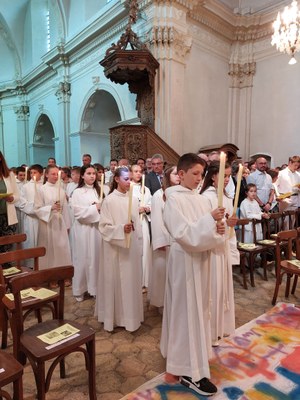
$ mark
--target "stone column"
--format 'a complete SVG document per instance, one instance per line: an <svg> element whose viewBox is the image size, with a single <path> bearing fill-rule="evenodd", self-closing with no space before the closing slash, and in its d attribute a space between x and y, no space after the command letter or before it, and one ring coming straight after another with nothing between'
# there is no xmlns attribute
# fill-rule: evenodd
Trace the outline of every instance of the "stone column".
<svg viewBox="0 0 300 400"><path fill-rule="evenodd" d="M152 17L152 28L148 34L151 52L160 64L159 72L156 75L156 87L155 91L156 103L156 109L155 132L181 155L183 148L184 116L184 96L185 58L191 47L192 43L192 38L187 34L188 28L186 19L187 9L175 2L157 2L158 4L151 9L147 10Z"/></svg>
<svg viewBox="0 0 300 400"><path fill-rule="evenodd" d="M1 147L3 153L4 150L4 139L3 124L3 120L2 111L0 111L0 149Z"/></svg>
<svg viewBox="0 0 300 400"><path fill-rule="evenodd" d="M58 165L68 165L70 162L70 147L69 143L70 121L70 106L71 86L69 82L65 80L59 82L58 87L55 93L58 101L58 132L56 132L57 135L54 140L55 144L55 155Z"/></svg>
<svg viewBox="0 0 300 400"><path fill-rule="evenodd" d="M250 149L251 117L251 103L252 97L253 77L256 71L256 62L247 62L243 64L239 64L233 63L229 64L229 74L231 78L229 105L229 125L228 129L229 135L228 140L239 147L241 156L247 159L249 157Z"/></svg>
<svg viewBox="0 0 300 400"><path fill-rule="evenodd" d="M24 163L29 163L29 147L28 149L29 137L28 133L29 131L28 123L29 115L29 106L25 105L22 105L14 107L14 111L17 117L17 148L18 156L17 158L20 165Z"/></svg>

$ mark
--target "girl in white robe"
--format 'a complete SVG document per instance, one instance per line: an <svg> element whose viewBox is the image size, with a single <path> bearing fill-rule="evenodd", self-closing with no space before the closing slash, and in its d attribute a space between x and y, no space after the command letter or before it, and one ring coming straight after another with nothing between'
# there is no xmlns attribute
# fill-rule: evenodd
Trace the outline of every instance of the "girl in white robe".
<svg viewBox="0 0 300 400"><path fill-rule="evenodd" d="M213 249L211 253L211 323L212 343L213 347L218 345L218 339L234 333L235 329L235 317L234 296L232 270L232 264L240 264L239 254L237 247L237 243L234 229L232 230L226 229L225 242L220 246ZM215 161L210 164L201 189L201 194L209 200L211 209L215 209L218 205L218 196L217 192L219 175L219 162ZM237 221L237 217L233 215L233 200L226 195L226 187L229 181L231 174L231 168L229 164L226 164L225 169L223 203L223 207L225 207L225 214L228 218L226 220L228 227L234 227ZM233 237L229 238L229 232L232 232Z"/></svg>
<svg viewBox="0 0 300 400"><path fill-rule="evenodd" d="M70 205L72 209L74 217L74 222L71 229L72 233L72 240L71 244L72 250L72 257L74 268L74 275L72 283L73 294L77 301L83 301L85 292L88 292L91 296L95 296L96 292L101 248L101 236L99 230L100 208L100 188L96 179L96 170L93 166L85 165L81 167L79 185L74 191L70 199Z"/></svg>
<svg viewBox="0 0 300 400"><path fill-rule="evenodd" d="M133 188L133 196L137 198L139 207L140 221L142 229L143 242L142 263L142 284L143 288L148 288L149 284L149 275L151 270L152 264L152 252L151 250L149 224L151 220L150 216L151 210L151 194L149 189L144 184L144 193L142 193L142 187L141 183L142 179L142 173L140 165L132 165L131 170L131 179L134 185Z"/></svg>
<svg viewBox="0 0 300 400"><path fill-rule="evenodd" d="M143 320L143 301L141 288L142 282L141 257L142 259L142 236L138 210L138 202L136 198L132 197L131 217L131 222L128 221L130 198L128 194L130 187L130 170L126 167L119 167L115 172L112 188L112 192L102 202L99 227L103 242L103 257L101 258L96 299L96 313L99 321L104 323L104 329L111 332L115 326L125 327L126 330L133 331L137 330Z"/></svg>
<svg viewBox="0 0 300 400"><path fill-rule="evenodd" d="M151 206L151 216L152 246L153 251L152 260L153 259L148 290L148 295L150 304L159 307L163 307L164 303L166 273L167 255L169 251L170 241L170 235L166 228L163 219L163 212L165 204L165 198L164 191L169 187L180 184L176 166L171 166L164 171L163 188L156 191L152 197Z"/></svg>
<svg viewBox="0 0 300 400"><path fill-rule="evenodd" d="M38 246L42 246L46 248L46 255L40 258L39 265L41 270L51 267L63 266L72 264L68 234L68 230L70 226L68 207L65 192L58 181L58 168L55 166L48 166L45 171L45 177L47 181L37 190L35 198L35 205L34 210L39 219L39 225Z"/></svg>
<svg viewBox="0 0 300 400"><path fill-rule="evenodd" d="M257 189L255 184L248 184L246 187L246 193L247 197L242 202L240 206L240 214L241 218L261 220L263 218L268 218L268 214L263 212L262 211L256 199ZM244 238L244 243L254 243L253 226L250 220L249 224L245 225ZM256 240L263 240L263 235L262 228L261 224L256 224Z"/></svg>

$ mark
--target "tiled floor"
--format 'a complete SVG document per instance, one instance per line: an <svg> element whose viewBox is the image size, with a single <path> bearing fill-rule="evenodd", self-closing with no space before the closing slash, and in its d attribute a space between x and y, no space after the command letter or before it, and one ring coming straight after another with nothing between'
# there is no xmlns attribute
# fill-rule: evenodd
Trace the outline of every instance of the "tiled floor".
<svg viewBox="0 0 300 400"><path fill-rule="evenodd" d="M145 321L139 330L133 333L127 332L123 329L119 328L112 333L105 332L93 315L94 311L94 299L88 299L81 303L76 302L72 295L71 288L67 288L65 317L92 326L96 331L96 342L97 394L99 400L116 400L120 398L153 377L164 371L165 367L164 359L160 356L159 344L161 325L161 316L155 307L149 307L145 298ZM241 284L241 277L237 266L234 271L234 275L236 314L236 327L240 326L265 312L272 307L271 302L275 281L274 270L273 266L269 264L268 281L263 280L260 269L257 268L255 277L256 287L244 290ZM56 370L54 374L49 391L46 396L47 400L83 400L88 399L87 388L87 374L84 368L83 355L77 353L66 358L67 369L67 378L61 381ZM24 373L24 400L35 400L35 385L31 367L26 365ZM291 296L288 301L299 304L299 297ZM278 301L284 301L283 290L282 286ZM8 352L12 351L10 336Z"/></svg>

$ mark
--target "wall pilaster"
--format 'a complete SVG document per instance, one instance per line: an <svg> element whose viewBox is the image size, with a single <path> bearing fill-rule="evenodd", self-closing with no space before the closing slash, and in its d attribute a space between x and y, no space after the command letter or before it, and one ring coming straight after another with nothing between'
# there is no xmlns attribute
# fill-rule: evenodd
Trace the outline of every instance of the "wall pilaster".
<svg viewBox="0 0 300 400"><path fill-rule="evenodd" d="M70 108L71 86L67 80L64 80L60 82L59 81L55 95L57 98L57 119L58 123L57 136L55 142L55 156L57 161L59 165L63 164L68 165L70 161L70 143L69 139L70 127Z"/></svg>
<svg viewBox="0 0 300 400"><path fill-rule="evenodd" d="M17 137L17 148L19 164L27 163L29 159L29 151L28 147L29 139L29 131L28 122L30 113L28 105L14 106L14 111L16 115Z"/></svg>

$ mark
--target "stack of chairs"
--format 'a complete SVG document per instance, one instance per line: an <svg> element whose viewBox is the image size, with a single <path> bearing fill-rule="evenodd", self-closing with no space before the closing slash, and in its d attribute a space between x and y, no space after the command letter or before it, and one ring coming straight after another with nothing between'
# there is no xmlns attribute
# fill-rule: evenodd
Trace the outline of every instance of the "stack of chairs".
<svg viewBox="0 0 300 400"><path fill-rule="evenodd" d="M54 267L39 271L39 257L45 256L45 248L41 247L29 249L22 249L20 244L26 240L26 234L5 236L0 238L0 244L14 244L16 249L0 254L0 329L2 333L2 349L7 346L8 320L10 323L13 342L13 357L6 352L0 352L0 361L7 359L7 374L0 374L0 398L19 400L23 400L22 376L24 367L28 358L32 367L37 388L37 400L45 400L45 396L50 386L50 381L55 368L59 363L61 379L65 377L65 365L64 360L67 355L74 352L79 352L83 353L89 380L89 400L96 400L95 369L95 331L90 327L81 325L73 321L64 321L65 280L72 279L74 272L74 266ZM42 334L47 334L54 329L67 326L62 335L68 336L67 332L69 328L76 330L75 334L50 347L38 337ZM58 281L58 288L54 291L48 291L46 298L36 298L35 293L48 286L52 281ZM2 387L13 381L14 392L12 397ZM37 316L37 322L33 319L27 320L26 326L30 324L29 328L25 329L24 322L27 316L32 312ZM33 270L24 266L30 258L34 260ZM4 268L9 264L19 271L6 275L11 269ZM43 314L48 320L42 322L42 311L45 307L52 311ZM29 291L32 295L26 299L22 299L24 294L23 290ZM52 363L46 373L46 363L52 359Z"/></svg>

